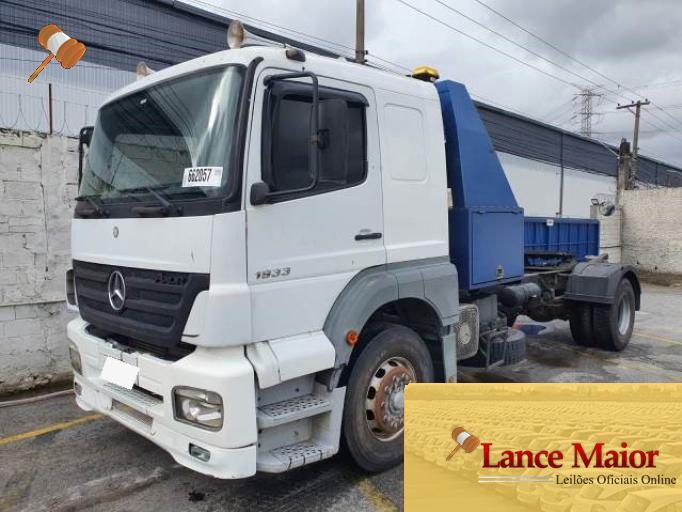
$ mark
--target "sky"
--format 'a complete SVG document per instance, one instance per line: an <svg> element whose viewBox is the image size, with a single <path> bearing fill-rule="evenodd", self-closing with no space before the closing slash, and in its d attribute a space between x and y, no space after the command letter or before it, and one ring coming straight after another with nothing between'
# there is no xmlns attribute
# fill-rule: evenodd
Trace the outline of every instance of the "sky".
<svg viewBox="0 0 682 512"><path fill-rule="evenodd" d="M368 60L403 73L421 64L437 67L442 77L465 83L471 94L478 99L572 131L579 131L581 98L575 95L588 88L594 89L592 128L594 137L617 145L622 137L633 139L634 115L627 110L616 110L617 105L648 98L655 104L643 109L639 153L682 166L682 11L679 0L415 0L366 0L366 46L369 52ZM286 34L350 55L355 41L355 0L186 0L272 31L281 32L280 26L299 32ZM493 9L528 31L522 30L486 7ZM548 46L527 32L532 33L560 50ZM508 54L503 56L488 46ZM430 18L409 6L428 14Z"/></svg>

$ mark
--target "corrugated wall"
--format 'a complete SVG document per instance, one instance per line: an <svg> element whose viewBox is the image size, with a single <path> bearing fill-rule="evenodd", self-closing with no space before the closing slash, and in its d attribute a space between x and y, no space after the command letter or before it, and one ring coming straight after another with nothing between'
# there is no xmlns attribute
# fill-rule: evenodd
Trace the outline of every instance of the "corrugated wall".
<svg viewBox="0 0 682 512"><path fill-rule="evenodd" d="M159 2L143 0L117 0L95 1L71 0L4 0L0 5L0 18L2 25L0 32L0 42L16 46L39 49L36 39L39 27L54 22L68 34L83 42L88 48L85 58L90 62L120 69L132 71L140 60L144 60L152 68L163 67L226 48L226 32L224 24L204 18L189 15L172 7Z"/></svg>
<svg viewBox="0 0 682 512"><path fill-rule="evenodd" d="M610 176L617 176L617 160L618 148L590 139L481 103L477 103L478 109L491 137L496 151L510 154L559 166ZM682 187L682 169L640 155L639 162L639 180L648 184L667 187Z"/></svg>
<svg viewBox="0 0 682 512"><path fill-rule="evenodd" d="M138 62L145 61L150 67L158 69L203 55L227 48L226 29L230 19L206 12L201 15L194 14L199 10L172 0L161 1L145 0L101 0L95 1L73 0L3 0L0 4L0 42L21 47L39 49L36 39L40 27L54 22L68 34L83 42L88 48L86 58L90 62L125 70L134 70ZM289 43L295 43L290 39L248 26L252 33ZM297 44L303 48L313 48L304 44Z"/></svg>

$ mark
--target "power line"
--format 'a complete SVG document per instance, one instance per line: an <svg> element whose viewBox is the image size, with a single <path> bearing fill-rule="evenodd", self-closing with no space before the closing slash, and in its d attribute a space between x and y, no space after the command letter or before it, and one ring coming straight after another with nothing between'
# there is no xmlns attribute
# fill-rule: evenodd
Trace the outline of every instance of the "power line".
<svg viewBox="0 0 682 512"><path fill-rule="evenodd" d="M326 39L293 29L291 29L275 23L269 22L261 18L244 14L239 12L221 7L199 0L194 0L194 4L201 4L207 7L208 11L218 10L228 14L231 19L238 19L251 20L264 25L293 34L307 38L319 41L349 50L354 53L355 49L351 46Z"/></svg>
<svg viewBox="0 0 682 512"><path fill-rule="evenodd" d="M430 19L435 22L444 26L459 34L464 36L516 62L532 69L572 87L581 90L579 86L544 70L500 49L457 28L413 5L404 0L395 0L398 2ZM614 95L627 99L623 94L606 88L606 87L597 84L607 92ZM674 127L673 129L677 131Z"/></svg>
<svg viewBox="0 0 682 512"><path fill-rule="evenodd" d="M634 90L648 89L665 88L677 86L682 86L682 79L673 80L664 82L651 82L636 86L634 86Z"/></svg>
<svg viewBox="0 0 682 512"><path fill-rule="evenodd" d="M633 89L624 85L569 54L557 46L547 41L543 38L522 26L507 16L491 7L481 0L472 0L475 2L499 16L527 34L538 40L574 62L578 63L601 77L616 85L619 89L623 89L641 98L643 97ZM651 105L674 121L676 123L680 123L680 121L654 102L652 100ZM606 91L626 99L621 93L604 88ZM677 132L682 128L682 124L678 128L674 128ZM654 115L659 121L663 121L661 118ZM441 3L440 0L435 0Z"/></svg>
<svg viewBox="0 0 682 512"><path fill-rule="evenodd" d="M398 69L400 69L410 73L412 72L412 69L382 57L370 51L368 51L368 56L371 56Z"/></svg>
<svg viewBox="0 0 682 512"><path fill-rule="evenodd" d="M398 2L440 24L462 35L519 63L573 87L580 90L579 86L550 73L519 58L481 40L445 22L409 3L404 0L395 0ZM621 93L607 88L591 80L587 79L586 80L611 94L626 99L630 100ZM439 0L434 0L449 9L470 19L469 17L463 14ZM506 37L492 30L488 29L493 32L508 40ZM664 122L660 117L655 116L659 121ZM541 56L540 57L555 65L557 65ZM531 51L526 49L526 51L539 55ZM679 131L674 126L672 130ZM657 105L652 102L653 107ZM667 123L665 124L670 127L671 125ZM565 68L558 66L564 70ZM581 75L576 75L582 77Z"/></svg>
<svg viewBox="0 0 682 512"><path fill-rule="evenodd" d="M547 41L540 36L522 26L502 13L496 10L481 0L472 0L507 21L527 34L571 60L581 65L594 73L619 87L624 87L620 83L614 80L569 54L557 46Z"/></svg>
<svg viewBox="0 0 682 512"><path fill-rule="evenodd" d="M517 42L503 34L491 28L468 15L457 9L449 5L442 0L432 0L451 11L468 20L478 26L497 36L519 48L544 61L545 61L561 70L570 74L597 87L601 87L601 84L575 72L568 68L551 60L529 48Z"/></svg>
<svg viewBox="0 0 682 512"><path fill-rule="evenodd" d="M550 73L496 47L461 30L443 21L411 4L404 0L395 0L410 9L419 13L435 22L440 24L459 34L480 44L498 53L538 72L572 87L579 88L577 85Z"/></svg>
<svg viewBox="0 0 682 512"><path fill-rule="evenodd" d="M648 113L656 119L663 123L674 131L679 132L682 128L682 124L678 125L679 126L674 126L664 119L657 115L653 112L649 111ZM667 115L676 122L679 123L681 122L675 118L668 113L655 103L652 100L650 105Z"/></svg>
<svg viewBox="0 0 682 512"><path fill-rule="evenodd" d="M509 111L513 112L519 115L524 117L528 117L527 114L522 112L507 105L505 105L494 100L485 97L475 93L471 91L471 95L475 100L484 102L493 106Z"/></svg>
<svg viewBox="0 0 682 512"><path fill-rule="evenodd" d="M572 109L575 98L571 97L570 99L561 103L548 111L544 114L540 116L540 119L546 120L554 117L554 118L559 116L564 115L564 111L568 109Z"/></svg>

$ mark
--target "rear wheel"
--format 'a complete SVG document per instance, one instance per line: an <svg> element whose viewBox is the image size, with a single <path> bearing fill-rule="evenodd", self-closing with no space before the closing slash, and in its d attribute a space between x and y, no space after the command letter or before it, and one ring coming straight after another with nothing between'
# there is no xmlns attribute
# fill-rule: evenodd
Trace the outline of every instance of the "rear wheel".
<svg viewBox="0 0 682 512"><path fill-rule="evenodd" d="M571 305L569 316L569 321L571 333L574 340L577 344L582 346L591 347L596 345L595 335L593 325L593 307L591 303L576 302Z"/></svg>
<svg viewBox="0 0 682 512"><path fill-rule="evenodd" d="M615 351L622 351L629 343L634 326L636 307L635 293L629 280L623 279L619 284L615 297L614 303L609 305L594 305L593 318L593 325L596 339L599 346L604 349Z"/></svg>
<svg viewBox="0 0 682 512"><path fill-rule="evenodd" d="M373 472L381 471L399 464L403 458L404 400L405 387L412 382L431 382L433 378L433 366L428 349L418 334L405 326L393 325L376 333L354 363L348 382L344 410L343 431L346 447L357 464L365 470Z"/></svg>

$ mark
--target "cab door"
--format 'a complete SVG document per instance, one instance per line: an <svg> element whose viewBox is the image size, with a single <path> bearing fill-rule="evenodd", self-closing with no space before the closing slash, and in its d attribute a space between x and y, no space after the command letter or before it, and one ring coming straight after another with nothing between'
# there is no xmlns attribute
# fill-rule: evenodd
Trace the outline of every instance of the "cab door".
<svg viewBox="0 0 682 512"><path fill-rule="evenodd" d="M249 147L245 193L248 283L251 289L253 334L256 341L265 340L321 330L327 315L338 295L355 274L366 268L384 264L386 260L383 238L382 200L376 107L372 89L311 74L296 78L287 78L280 70L264 69L257 81ZM267 201L253 205L250 196L255 183L254 198L267 189ZM312 164L317 157L317 171Z"/></svg>

